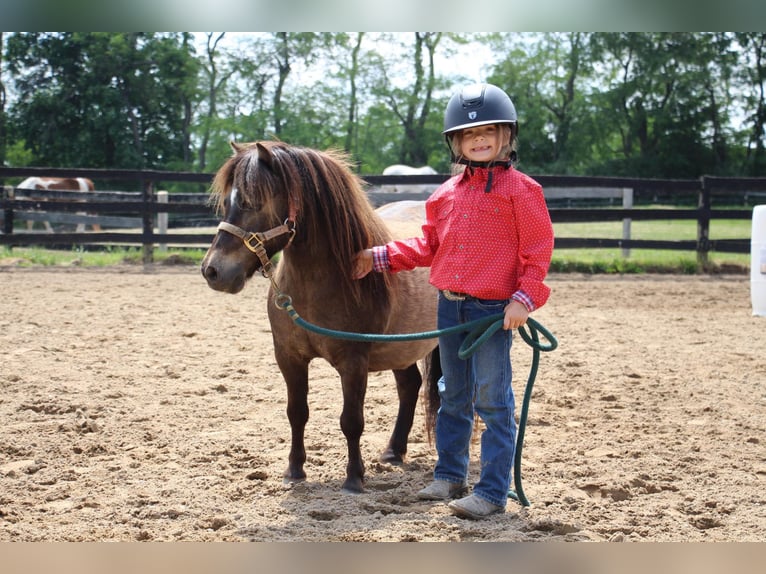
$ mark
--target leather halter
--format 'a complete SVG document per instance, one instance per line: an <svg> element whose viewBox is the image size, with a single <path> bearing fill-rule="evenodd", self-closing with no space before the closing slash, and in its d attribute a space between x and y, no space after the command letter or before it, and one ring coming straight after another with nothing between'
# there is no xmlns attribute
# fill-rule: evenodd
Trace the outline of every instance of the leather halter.
<svg viewBox="0 0 766 574"><path fill-rule="evenodd" d="M220 222L217 229L220 231L225 231L242 239L245 246L258 257L261 263L261 273L267 278L272 270L272 265L264 246L265 242L288 233L290 236L284 248L288 247L294 239L296 232L296 227L294 219L287 219L283 224L263 232L250 232L232 224L227 222Z"/></svg>

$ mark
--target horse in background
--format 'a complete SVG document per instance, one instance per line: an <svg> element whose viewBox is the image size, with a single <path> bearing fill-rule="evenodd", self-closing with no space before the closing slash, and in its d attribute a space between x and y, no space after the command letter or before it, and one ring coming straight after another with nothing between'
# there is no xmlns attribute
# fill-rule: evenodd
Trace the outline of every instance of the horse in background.
<svg viewBox="0 0 766 574"><path fill-rule="evenodd" d="M35 190L53 190L68 191L91 192L95 192L95 186L92 180L80 177L72 178L44 177L34 176L26 179L15 186L17 188ZM53 232L53 228L48 221L43 221L46 231ZM83 222L77 225L77 232L84 232L86 226ZM98 224L92 224L93 231L101 231L101 226ZM27 229L30 230L34 227L34 221L27 221Z"/></svg>
<svg viewBox="0 0 766 574"><path fill-rule="evenodd" d="M233 294L241 291L256 272L271 268L270 259L281 251L268 294L268 312L276 361L287 386L287 413L292 436L285 481L291 483L306 480L304 430L309 418L309 363L317 357L326 360L339 373L343 399L339 425L347 441L348 457L343 491L357 493L363 490L364 468L359 442L364 428L364 402L369 372L392 370L399 404L393 432L380 460L394 464L403 462L423 378L417 362L423 360L429 391L435 389L440 371L436 338L409 342L372 342L341 339L314 333L296 324L285 310L276 306L275 296L290 297L296 311L308 322L329 329L349 332L395 334L428 331L436 329L437 292L428 282L427 268L393 274L371 273L358 281L353 277L354 259L359 250L388 242L394 236L406 237L418 234L423 210L410 209L395 230L371 205L360 179L352 172L347 158L338 152L323 152L276 142L232 144L234 153L215 174L211 198L224 218L201 264L201 272L211 289ZM232 331L222 337L240 338L256 325L238 324L232 316ZM433 393L425 394L430 406ZM432 424L433 416L427 416L427 425Z"/></svg>
<svg viewBox="0 0 766 574"><path fill-rule="evenodd" d="M383 170L382 175L387 176L429 175L437 175L438 173L435 169L429 166L415 167L400 164L396 164L387 167ZM436 190L439 184L386 184L381 186L380 192L389 193L414 193L429 194Z"/></svg>

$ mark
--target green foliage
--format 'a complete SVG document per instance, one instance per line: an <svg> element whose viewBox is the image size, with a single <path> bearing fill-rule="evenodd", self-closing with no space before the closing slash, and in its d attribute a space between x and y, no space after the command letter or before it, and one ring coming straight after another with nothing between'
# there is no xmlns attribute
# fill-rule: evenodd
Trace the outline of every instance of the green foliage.
<svg viewBox="0 0 766 574"><path fill-rule="evenodd" d="M13 166L26 166L31 165L34 160L34 154L25 144L24 140L18 140L11 143L5 150L7 164Z"/></svg>
<svg viewBox="0 0 766 574"><path fill-rule="evenodd" d="M160 168L189 165L188 130L190 104L196 90L197 65L184 34L125 33L17 33L7 40L7 59L15 81L17 100L10 110L9 130L11 141L23 141L32 154L32 165L53 166Z"/></svg>
<svg viewBox="0 0 766 574"><path fill-rule="evenodd" d="M4 245L0 250L0 266L8 265L21 267L40 266L85 267L102 267L126 264L131 265L139 265L143 263L143 252L141 248L121 247L114 247L102 250L91 251L75 248L69 251L47 249L36 247L18 247L11 249ZM153 259L155 263L166 265L200 265L206 250L196 249L180 249L165 251L154 250Z"/></svg>
<svg viewBox="0 0 766 574"><path fill-rule="evenodd" d="M448 156L441 133L443 110L454 87L481 78L495 83L510 93L519 113L519 167L530 174L612 175L663 178L693 178L703 174L766 176L766 32L517 33L468 34L442 33L249 33L234 41L231 33L163 33L4 33L2 84L9 92L0 144L9 165L134 168L215 171L229 155L228 142L276 138L299 145L347 150L362 174L375 174L391 163L430 164L443 174L449 170ZM486 47L487 60L468 67L457 64L457 57Z"/></svg>

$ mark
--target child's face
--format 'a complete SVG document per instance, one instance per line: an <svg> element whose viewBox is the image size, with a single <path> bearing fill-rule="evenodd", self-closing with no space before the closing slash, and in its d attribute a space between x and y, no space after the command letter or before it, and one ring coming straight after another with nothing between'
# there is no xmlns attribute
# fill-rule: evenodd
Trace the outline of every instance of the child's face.
<svg viewBox="0 0 766 574"><path fill-rule="evenodd" d="M489 162L497 159L502 147L499 127L494 124L485 125L467 128L462 131L460 143L460 148L462 156L471 161L482 162Z"/></svg>

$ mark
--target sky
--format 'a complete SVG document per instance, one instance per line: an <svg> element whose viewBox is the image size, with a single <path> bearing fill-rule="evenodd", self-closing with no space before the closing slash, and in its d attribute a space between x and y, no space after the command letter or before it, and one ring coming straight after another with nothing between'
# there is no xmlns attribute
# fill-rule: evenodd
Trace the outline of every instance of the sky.
<svg viewBox="0 0 766 574"><path fill-rule="evenodd" d="M443 50L437 50L435 61L437 75L444 77L458 75L475 82L484 82L490 67L497 59L490 48L484 44L478 42L459 49L454 55L446 56ZM231 48L240 45L247 45L248 41L263 32L226 32L221 45ZM368 49L374 49L379 52L384 52L392 47L388 43L374 40L378 33L366 33L364 46ZM198 53L205 49L206 39L206 32L195 32L198 42ZM412 43L412 32L400 32L402 36L406 37L408 44ZM319 79L308 76L309 84ZM322 72L316 71L317 76Z"/></svg>

